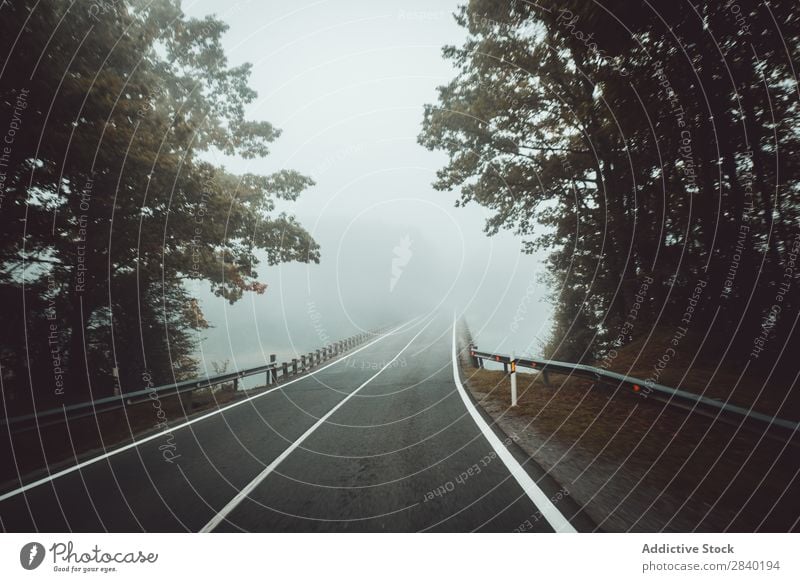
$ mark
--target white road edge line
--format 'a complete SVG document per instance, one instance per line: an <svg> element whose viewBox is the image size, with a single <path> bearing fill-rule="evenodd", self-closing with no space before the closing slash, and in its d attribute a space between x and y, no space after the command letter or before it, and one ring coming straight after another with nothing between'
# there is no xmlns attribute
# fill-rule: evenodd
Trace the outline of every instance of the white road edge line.
<svg viewBox="0 0 800 582"><path fill-rule="evenodd" d="M218 409L178 425L170 427L164 430L108 452L89 459L0 495L1 502L20 494L101 461L161 437L168 433L176 431L241 405L245 404L311 376L329 367L339 363L382 340L392 334L411 324L419 318L415 318L410 321L377 338L371 342L354 351L350 352L333 362L295 379L253 396Z"/></svg>
<svg viewBox="0 0 800 582"><path fill-rule="evenodd" d="M274 471L276 467L288 457L306 439L351 398L389 367L425 330L435 319L431 319L398 353L375 374L368 379L331 409L276 458L254 479L247 485L212 518L199 532L204 533L212 532L220 523L226 520L228 515L265 479Z"/></svg>
<svg viewBox="0 0 800 582"><path fill-rule="evenodd" d="M468 395L459 377L457 354L456 331L457 318L454 313L453 329L452 364L454 381L465 406L487 440L526 494L534 504L551 527L558 533L576 533L577 531L561 512L557 508L503 444L478 411Z"/></svg>

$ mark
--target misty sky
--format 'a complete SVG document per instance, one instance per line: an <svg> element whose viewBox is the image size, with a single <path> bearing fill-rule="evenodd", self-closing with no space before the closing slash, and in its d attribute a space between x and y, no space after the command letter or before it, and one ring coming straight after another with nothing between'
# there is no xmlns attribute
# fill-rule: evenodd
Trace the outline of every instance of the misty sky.
<svg viewBox="0 0 800 582"><path fill-rule="evenodd" d="M233 306L211 296L203 284L193 288L214 328L203 332L202 354L209 373L211 361L231 360L229 369L260 365L271 352L284 359L363 329L406 320L439 309L462 312L482 349L536 353L549 328L549 305L541 301L546 291L537 280L542 258L520 253L520 241L508 232L489 238L482 232L487 213L480 207L454 208L458 193L437 192L430 186L447 157L417 145L425 103L436 102L436 88L453 78L452 66L440 56L444 44L461 44L465 34L452 17L458 1L406 1L402 2L339 0L323 1L283 0L227 2L200 0L184 2L184 10L193 17L215 14L231 26L223 41L231 64L253 63L251 85L260 95L248 112L250 119L267 120L284 130L268 158L259 160L215 159L234 172L268 173L281 168L293 168L311 176L318 183L289 208L322 246L321 265L289 264L258 268L259 279L270 286L264 295L249 294ZM392 258L399 262L393 278Z"/></svg>

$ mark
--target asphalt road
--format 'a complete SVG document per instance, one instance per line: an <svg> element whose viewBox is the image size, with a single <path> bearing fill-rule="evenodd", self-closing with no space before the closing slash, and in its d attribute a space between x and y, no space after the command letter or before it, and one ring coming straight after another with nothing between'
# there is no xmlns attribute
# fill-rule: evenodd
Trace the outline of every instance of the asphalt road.
<svg viewBox="0 0 800 582"><path fill-rule="evenodd" d="M279 388L171 431L173 436L161 435L29 488L0 494L0 524L5 531L380 531L582 531L593 527L568 497L551 503L559 488L507 436L486 425L488 417L476 408L454 377L454 320L441 314L390 332L328 365ZM167 448L176 456L171 463L164 459Z"/></svg>

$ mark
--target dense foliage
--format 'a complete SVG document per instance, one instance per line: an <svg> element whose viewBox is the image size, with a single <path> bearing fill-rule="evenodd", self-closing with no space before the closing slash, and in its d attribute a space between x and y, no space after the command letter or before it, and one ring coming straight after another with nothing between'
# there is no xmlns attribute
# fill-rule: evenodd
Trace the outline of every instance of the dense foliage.
<svg viewBox="0 0 800 582"><path fill-rule="evenodd" d="M554 327L547 354L569 360L594 360L656 329L681 339L683 332L701 334L708 355L727 353L766 369L798 349L792 334L798 315L797 253L800 248L798 174L800 115L795 64L800 52L800 24L794 2L626 2L622 0L547 2L472 0L457 13L458 23L469 31L463 47L446 47L444 53L458 67L458 76L439 90L439 102L426 108L420 143L449 153L449 164L438 172L437 189L460 189L462 203L476 202L494 211L486 230L511 229L526 239L527 249L549 248L548 270L555 306Z"/></svg>
<svg viewBox="0 0 800 582"><path fill-rule="evenodd" d="M288 169L272 175L232 175L198 155L209 150L249 158L263 157L280 132L269 123L245 119L245 108L257 95L248 85L250 65L230 66L219 42L227 26L215 18L194 19L184 16L177 0L66 2L18 1L4 2L0 10L0 53L5 59L0 72L0 148L0 192L0 292L4 315L0 345L4 400L9 410L74 401L111 394L115 387L126 392L194 374L196 332L208 325L188 290L187 280L209 281L215 293L235 302L246 291L264 292L257 275L258 256L266 256L271 264L287 261L318 261L318 246L293 218L275 212L275 199L294 200L312 181Z"/></svg>

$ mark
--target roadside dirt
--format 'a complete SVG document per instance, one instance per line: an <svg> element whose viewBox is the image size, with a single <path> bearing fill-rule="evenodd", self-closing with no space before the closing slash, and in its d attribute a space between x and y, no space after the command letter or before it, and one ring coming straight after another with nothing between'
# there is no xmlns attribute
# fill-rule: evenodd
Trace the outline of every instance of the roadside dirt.
<svg viewBox="0 0 800 582"><path fill-rule="evenodd" d="M0 483L16 482L18 472L23 477L47 466L50 472L68 464L73 464L86 457L120 445L127 444L159 428L160 423L174 424L200 413L223 406L235 400L253 395L257 390L233 392L232 385L214 390L207 389L195 391L189 408L187 397L163 395L159 400L147 400L120 410L111 411L72 420L68 422L12 434L14 457L4 461L0 467ZM11 451L7 433L3 438L2 449Z"/></svg>
<svg viewBox="0 0 800 582"><path fill-rule="evenodd" d="M561 484L603 531L665 531L796 531L800 450L797 446L788 445L647 399L580 379L551 376L551 386L545 386L538 374L518 374L519 407L510 408L510 383L506 373L473 368L462 360L462 377L471 393L506 433L521 435L520 446Z"/></svg>

